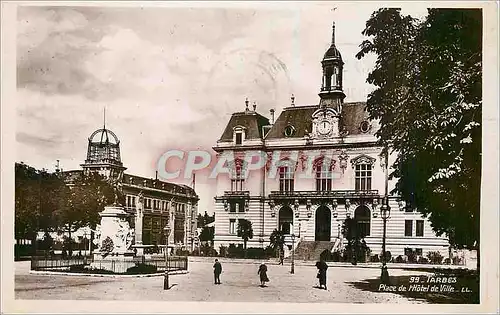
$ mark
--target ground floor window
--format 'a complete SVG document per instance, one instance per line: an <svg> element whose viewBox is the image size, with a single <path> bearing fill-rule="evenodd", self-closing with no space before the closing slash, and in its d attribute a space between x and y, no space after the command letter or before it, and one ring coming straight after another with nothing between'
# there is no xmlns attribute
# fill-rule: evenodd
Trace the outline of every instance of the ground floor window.
<svg viewBox="0 0 500 315"><path fill-rule="evenodd" d="M236 220L234 219L230 219L229 226L229 234L236 234Z"/></svg>

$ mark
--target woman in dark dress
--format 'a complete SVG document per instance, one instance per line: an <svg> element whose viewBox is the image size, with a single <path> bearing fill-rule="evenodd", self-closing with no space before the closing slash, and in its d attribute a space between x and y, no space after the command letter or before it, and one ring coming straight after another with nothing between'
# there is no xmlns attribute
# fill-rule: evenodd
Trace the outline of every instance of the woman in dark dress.
<svg viewBox="0 0 500 315"><path fill-rule="evenodd" d="M269 282L269 279L267 275L267 267L263 262L259 267L258 273L260 277L261 287L263 287L265 286L265 282Z"/></svg>
<svg viewBox="0 0 500 315"><path fill-rule="evenodd" d="M326 280L328 265L321 259L320 261L316 263L316 267L318 268L318 272L317 277L319 280L320 286L318 287L326 289L327 290Z"/></svg>

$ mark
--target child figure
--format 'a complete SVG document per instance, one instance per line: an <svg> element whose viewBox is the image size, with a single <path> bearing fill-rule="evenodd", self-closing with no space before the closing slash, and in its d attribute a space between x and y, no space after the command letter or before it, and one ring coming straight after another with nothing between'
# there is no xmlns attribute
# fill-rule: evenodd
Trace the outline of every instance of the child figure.
<svg viewBox="0 0 500 315"><path fill-rule="evenodd" d="M259 267L258 273L260 276L260 280L261 284L260 285L261 287L265 287L265 282L269 282L269 279L267 275L267 267L263 262Z"/></svg>

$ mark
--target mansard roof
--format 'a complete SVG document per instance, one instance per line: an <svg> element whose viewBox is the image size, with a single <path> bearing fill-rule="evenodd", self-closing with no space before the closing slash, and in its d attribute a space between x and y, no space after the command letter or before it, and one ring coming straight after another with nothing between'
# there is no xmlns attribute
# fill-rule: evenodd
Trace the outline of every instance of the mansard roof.
<svg viewBox="0 0 500 315"><path fill-rule="evenodd" d="M235 127L240 126L245 128L246 139L263 139L263 127L269 124L269 119L265 117L254 111L247 111L243 112L237 112L232 114L231 118L224 131L219 141L233 141L233 132Z"/></svg>
<svg viewBox="0 0 500 315"><path fill-rule="evenodd" d="M265 139L281 138L285 138L284 133L286 128L289 124L295 128L295 132L290 138L301 138L312 131L312 114L319 108L318 105L309 105L307 106L296 106L284 108L280 115L276 121L267 135Z"/></svg>
<svg viewBox="0 0 500 315"><path fill-rule="evenodd" d="M284 109L267 135L265 139L294 138L303 138L308 133L312 132L312 114L320 107L317 105L309 105L307 106L300 106L288 107ZM361 134L360 126L363 121L368 120L369 115L366 109L366 102L352 102L342 104L342 110L340 124L348 133L348 136L351 135ZM295 133L289 137L284 137L285 129L289 124L295 129Z"/></svg>

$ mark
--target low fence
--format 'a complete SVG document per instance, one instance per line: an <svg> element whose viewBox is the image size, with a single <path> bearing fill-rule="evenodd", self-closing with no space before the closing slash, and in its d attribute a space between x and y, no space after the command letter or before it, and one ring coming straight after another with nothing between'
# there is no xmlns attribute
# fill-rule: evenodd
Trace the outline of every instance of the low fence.
<svg viewBox="0 0 500 315"><path fill-rule="evenodd" d="M71 257L65 258L56 256L50 257L44 257L32 256L31 259L31 270L47 270L60 271L69 269L71 267L90 265L92 262L92 257Z"/></svg>
<svg viewBox="0 0 500 315"><path fill-rule="evenodd" d="M91 272L91 269L98 270L105 270L109 273L125 273L129 267L130 268L142 264L156 267L157 272L164 272L166 264L165 257L135 257L123 260L119 259L113 259L113 257L107 257L100 259L99 258L95 259L92 257L62 257L54 256L52 257L31 257L31 270L38 271L68 271L72 269L84 270L87 269ZM168 271L183 271L188 269L188 257L184 256L170 256L168 260Z"/></svg>

